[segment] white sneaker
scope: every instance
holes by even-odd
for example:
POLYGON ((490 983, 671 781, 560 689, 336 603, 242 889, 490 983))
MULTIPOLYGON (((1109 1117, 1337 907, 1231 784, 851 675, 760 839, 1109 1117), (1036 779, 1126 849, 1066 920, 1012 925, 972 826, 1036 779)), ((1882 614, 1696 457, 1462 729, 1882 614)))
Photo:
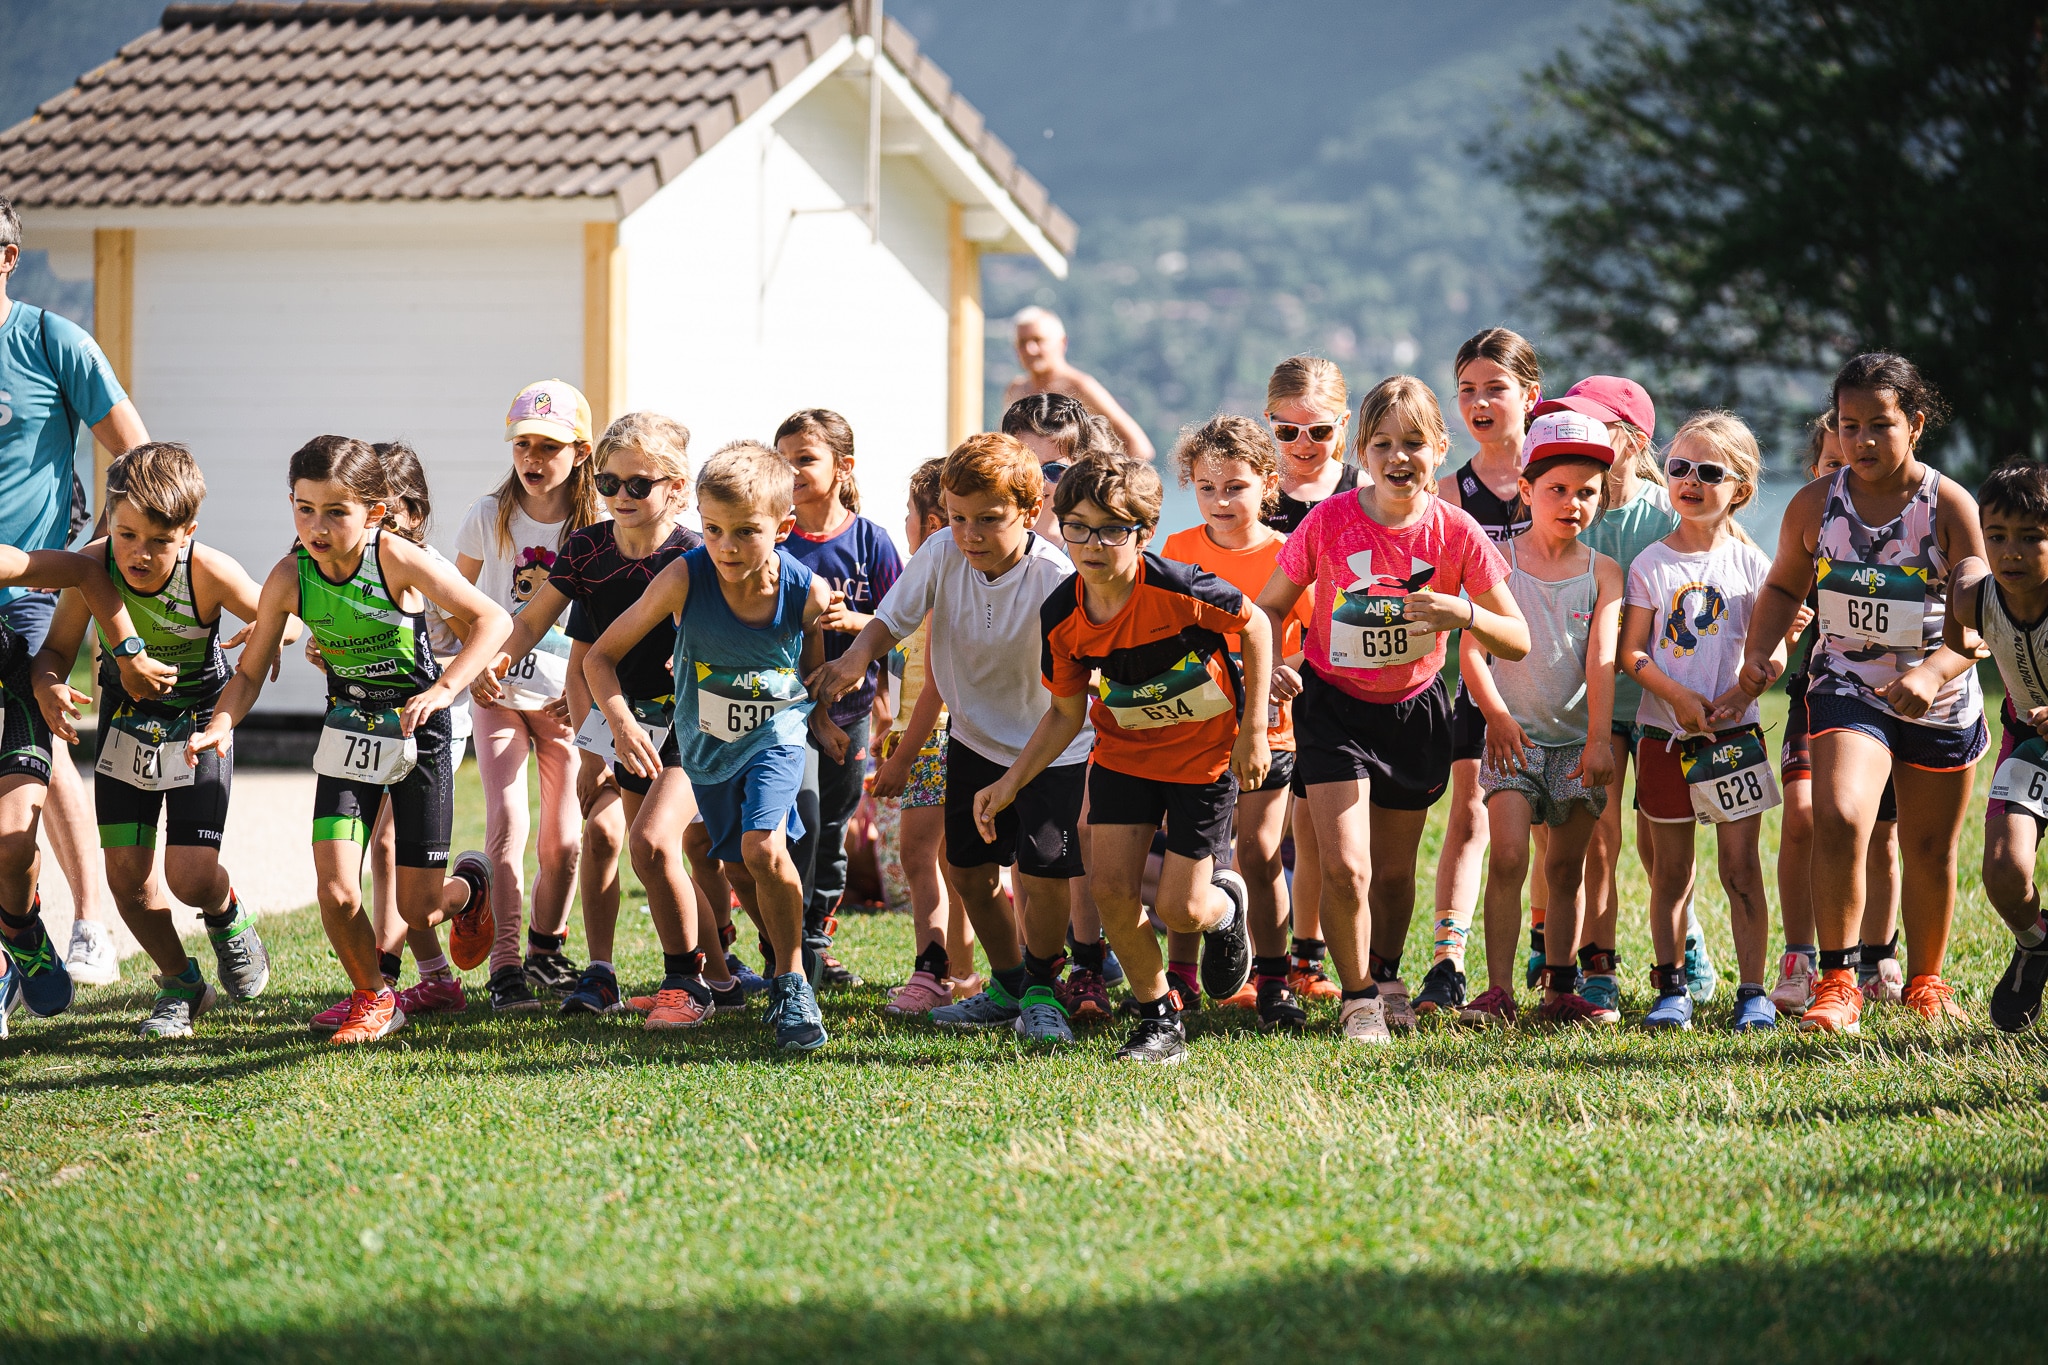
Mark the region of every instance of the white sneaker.
POLYGON ((120 980, 119 962, 112 934, 105 926, 89 921, 79 920, 74 922, 69 948, 66 957, 66 968, 75 984, 102 986, 114 984, 120 980))
POLYGON ((1387 1022, 1384 1001, 1378 998, 1365 998, 1345 1001, 1340 1008, 1339 1023, 1342 1037, 1347 1043, 1384 1045, 1392 1042, 1387 1022))
POLYGON ((1898 1004, 1902 1001, 1905 982, 1902 970, 1896 958, 1885 958, 1878 961, 1876 974, 1859 984, 1865 999, 1874 1003, 1898 1004))
POLYGON ((1378 983, 1377 989, 1382 1006, 1386 1026, 1390 1031, 1411 1032, 1417 1027, 1418 1017, 1413 1007, 1409 989, 1403 980, 1395 979, 1378 983))
POLYGON ((1769 997, 1781 1016, 1797 1017, 1803 1015, 1813 1002, 1817 976, 1813 960, 1802 953, 1789 952, 1782 955, 1778 980, 1769 993, 1769 997))

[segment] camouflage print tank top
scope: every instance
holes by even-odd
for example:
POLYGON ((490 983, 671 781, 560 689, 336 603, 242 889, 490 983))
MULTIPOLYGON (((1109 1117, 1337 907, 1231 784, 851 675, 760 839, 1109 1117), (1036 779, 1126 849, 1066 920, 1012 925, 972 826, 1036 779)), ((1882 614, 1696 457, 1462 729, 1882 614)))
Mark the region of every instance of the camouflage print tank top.
MULTIPOLYGON (((1809 694, 1849 696, 1879 710, 1889 710, 1881 692, 1900 676, 1932 655, 1942 644, 1950 566, 1939 549, 1936 533, 1937 493, 1943 477, 1930 467, 1910 501, 1893 520, 1879 527, 1868 526, 1857 513, 1848 490, 1849 468, 1838 471, 1829 487, 1820 530, 1816 567, 1819 634, 1810 659, 1809 694)), ((1982 714, 1981 693, 1974 668, 1942 687, 1920 724, 1934 728, 1962 730, 1976 726, 1982 714)))

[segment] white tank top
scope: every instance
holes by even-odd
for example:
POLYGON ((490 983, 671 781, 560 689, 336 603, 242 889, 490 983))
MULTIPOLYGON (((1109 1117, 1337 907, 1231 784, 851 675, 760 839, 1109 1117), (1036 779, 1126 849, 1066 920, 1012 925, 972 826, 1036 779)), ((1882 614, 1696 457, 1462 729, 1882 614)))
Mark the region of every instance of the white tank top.
POLYGON ((2007 688, 2008 702, 2016 714, 2023 716, 2035 708, 2048 707, 2048 614, 2030 626, 2015 619, 2008 609, 1995 579, 1986 577, 1979 595, 1980 633, 2007 688))

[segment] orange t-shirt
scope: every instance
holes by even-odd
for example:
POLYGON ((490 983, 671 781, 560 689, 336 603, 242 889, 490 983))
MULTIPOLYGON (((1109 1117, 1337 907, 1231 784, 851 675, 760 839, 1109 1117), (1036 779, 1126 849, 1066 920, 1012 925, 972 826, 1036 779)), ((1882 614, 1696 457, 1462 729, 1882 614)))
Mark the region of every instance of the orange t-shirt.
MULTIPOLYGON (((1164 558, 1201 567, 1235 587, 1254 604, 1276 569, 1285 536, 1275 532, 1269 540, 1244 550, 1229 550, 1214 543, 1204 525, 1199 524, 1170 535, 1165 542, 1164 558)), ((1289 752, 1296 748, 1290 703, 1268 700, 1268 747, 1289 752)), ((1312 595, 1304 594, 1285 622, 1284 637, 1277 648, 1274 663, 1301 650, 1303 632, 1310 618, 1312 595)), ((1229 638, 1229 647, 1235 655, 1242 649, 1235 632, 1229 638)))
POLYGON ((1077 573, 1057 586, 1041 607, 1043 682, 1057 696, 1078 696, 1089 690, 1091 673, 1100 672, 1090 710, 1097 737, 1092 761, 1127 775, 1176 784, 1215 782, 1227 769, 1243 701, 1242 679, 1229 653, 1227 636, 1245 626, 1256 606, 1230 584, 1201 569, 1167 560, 1149 551, 1142 555, 1137 586, 1126 605, 1105 623, 1091 622, 1083 605, 1085 582, 1077 573))

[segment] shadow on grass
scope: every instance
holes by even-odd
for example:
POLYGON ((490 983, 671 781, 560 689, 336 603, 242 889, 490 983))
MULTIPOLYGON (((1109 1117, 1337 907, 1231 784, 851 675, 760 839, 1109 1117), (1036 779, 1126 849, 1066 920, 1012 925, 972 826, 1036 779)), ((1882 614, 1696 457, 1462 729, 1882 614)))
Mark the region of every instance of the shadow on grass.
POLYGON ((709 1307, 686 1301, 655 1307, 564 1298, 499 1305, 403 1298, 364 1305, 360 1316, 300 1320, 263 1330, 191 1331, 159 1322, 144 1335, 15 1332, 5 1343, 9 1359, 81 1365, 94 1361, 435 1362, 643 1361, 793 1362, 878 1360, 956 1365, 985 1361, 1112 1362, 1186 1358, 1203 1362, 1455 1359, 1464 1362, 1663 1358, 1688 1361, 1797 1360, 1997 1360, 2039 1358, 2038 1290, 2048 1279, 2048 1256, 2031 1252, 2001 1256, 1909 1256, 1815 1262, 1731 1263, 1615 1271, 1299 1271, 1183 1293, 1046 1305, 1042 1295, 1012 1309, 950 1308, 944 1294, 876 1302, 764 1303, 709 1307))

